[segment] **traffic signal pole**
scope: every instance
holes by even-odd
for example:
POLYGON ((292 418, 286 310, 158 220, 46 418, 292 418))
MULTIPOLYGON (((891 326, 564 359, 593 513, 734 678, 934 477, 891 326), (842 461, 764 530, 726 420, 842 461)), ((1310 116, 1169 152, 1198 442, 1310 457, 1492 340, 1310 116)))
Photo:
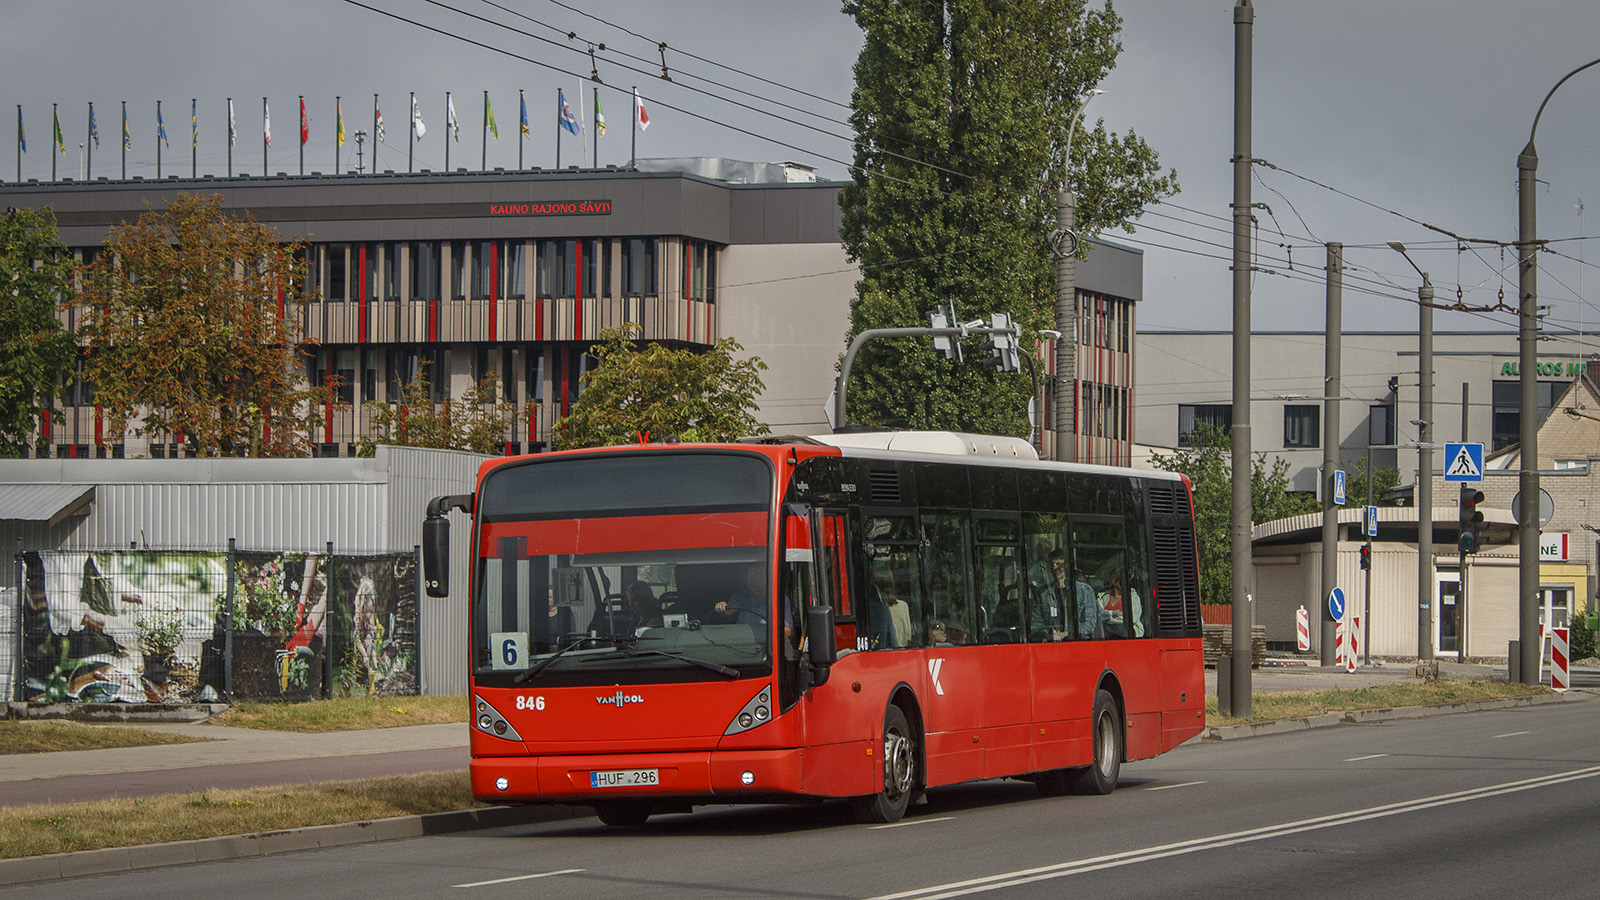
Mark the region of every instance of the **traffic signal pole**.
POLYGON ((948 327, 912 327, 869 329, 859 332, 849 345, 842 361, 836 382, 834 431, 839 432, 847 428, 847 388, 849 375, 856 356, 862 346, 869 340, 884 338, 932 336, 936 337, 963 338, 974 335, 994 335, 992 349, 1002 361, 998 364, 1005 372, 1017 371, 1020 348, 1020 328, 1004 314, 997 314, 987 326, 977 323, 960 324, 948 327))

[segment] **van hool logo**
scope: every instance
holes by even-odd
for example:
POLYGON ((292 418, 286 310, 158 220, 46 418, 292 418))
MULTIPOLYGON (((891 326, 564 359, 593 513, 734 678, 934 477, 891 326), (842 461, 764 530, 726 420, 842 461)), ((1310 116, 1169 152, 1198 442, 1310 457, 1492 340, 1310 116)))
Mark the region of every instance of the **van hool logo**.
POLYGON ((633 694, 626 694, 621 691, 619 691, 613 695, 596 697, 597 703, 601 705, 609 705, 619 707, 629 704, 641 703, 645 701, 641 695, 633 694))
POLYGON ((490 215, 500 216, 589 215, 609 215, 612 211, 612 200, 601 200, 545 202, 490 204, 489 209, 490 215))

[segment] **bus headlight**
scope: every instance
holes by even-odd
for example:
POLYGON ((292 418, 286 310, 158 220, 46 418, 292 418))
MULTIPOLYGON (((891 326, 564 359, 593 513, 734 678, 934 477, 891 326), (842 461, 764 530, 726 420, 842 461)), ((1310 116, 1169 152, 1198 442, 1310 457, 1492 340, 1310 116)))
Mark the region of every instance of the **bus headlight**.
POLYGON ((732 735, 746 731, 765 723, 774 716, 770 706, 771 689, 764 687, 737 712, 725 731, 724 736, 732 735))

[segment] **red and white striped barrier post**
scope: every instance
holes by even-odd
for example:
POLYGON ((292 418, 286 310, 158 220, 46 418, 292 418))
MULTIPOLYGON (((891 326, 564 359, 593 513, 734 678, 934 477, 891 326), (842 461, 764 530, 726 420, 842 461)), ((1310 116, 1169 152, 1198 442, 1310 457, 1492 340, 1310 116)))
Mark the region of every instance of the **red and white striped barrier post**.
POLYGON ((1297 638, 1297 647, 1300 652, 1306 652, 1311 649, 1309 615, 1305 607, 1301 606, 1297 611, 1296 616, 1297 638))
POLYGON ((1346 661, 1347 672, 1354 673, 1358 667, 1360 638, 1360 616, 1352 614, 1349 618, 1348 634, 1345 646, 1347 654, 1346 661))
POLYGON ((1570 629, 1566 627, 1551 628, 1551 687, 1558 692, 1565 692, 1570 686, 1569 665, 1570 643, 1569 645, 1570 629))

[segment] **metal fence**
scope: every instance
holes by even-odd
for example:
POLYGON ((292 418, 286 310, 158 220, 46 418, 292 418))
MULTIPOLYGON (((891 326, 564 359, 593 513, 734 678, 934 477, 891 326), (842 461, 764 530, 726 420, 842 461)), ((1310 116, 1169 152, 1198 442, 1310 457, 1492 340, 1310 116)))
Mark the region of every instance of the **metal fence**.
POLYGON ((419 694, 418 561, 416 552, 358 555, 334 554, 330 545, 320 550, 270 551, 238 550, 230 539, 227 550, 120 550, 24 551, 17 556, 19 593, 0 599, 9 603, 0 625, 8 637, 0 670, 10 673, 11 699, 33 702, 231 702, 237 700, 298 700, 356 695, 412 695, 419 694))

